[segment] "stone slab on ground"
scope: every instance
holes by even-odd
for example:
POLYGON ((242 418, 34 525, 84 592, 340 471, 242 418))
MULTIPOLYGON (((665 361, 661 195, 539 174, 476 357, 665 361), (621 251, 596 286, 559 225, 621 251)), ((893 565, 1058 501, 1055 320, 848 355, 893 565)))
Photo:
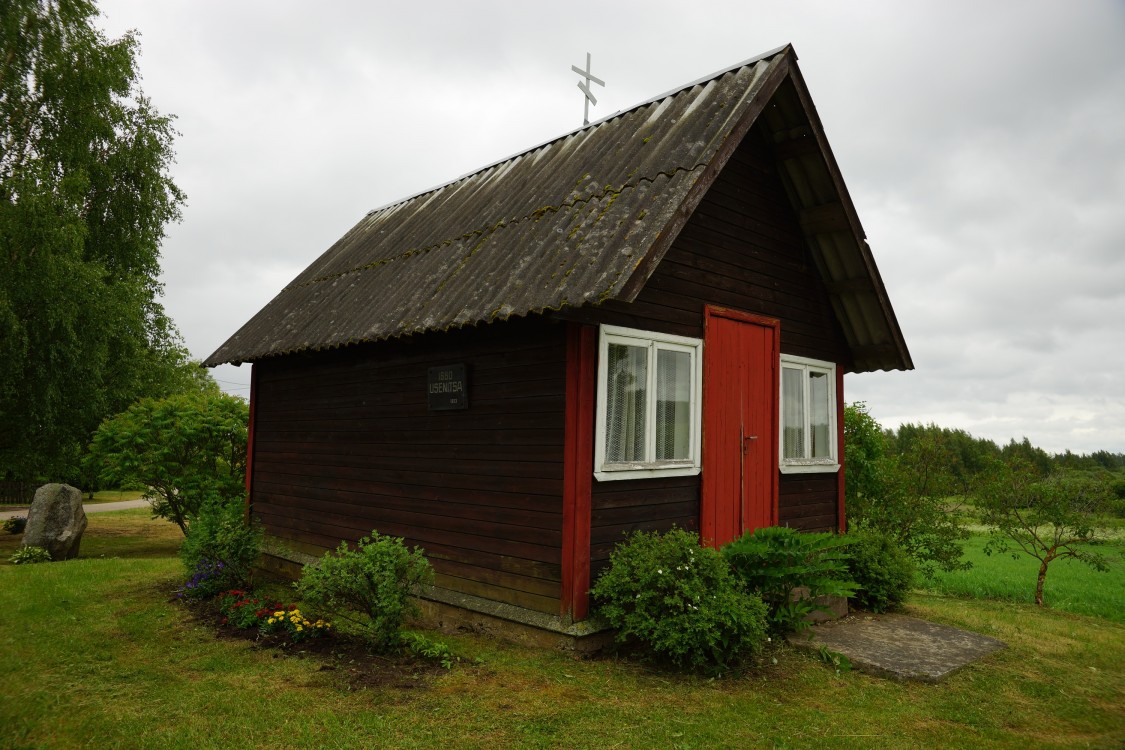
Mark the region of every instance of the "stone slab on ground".
POLYGON ((816 650, 823 646, 847 656, 853 668, 863 672, 900 680, 939 682, 966 665, 991 653, 1007 647, 1003 642, 987 636, 902 615, 885 614, 881 615, 857 615, 812 627, 805 632, 791 635, 788 640, 796 646, 816 650))

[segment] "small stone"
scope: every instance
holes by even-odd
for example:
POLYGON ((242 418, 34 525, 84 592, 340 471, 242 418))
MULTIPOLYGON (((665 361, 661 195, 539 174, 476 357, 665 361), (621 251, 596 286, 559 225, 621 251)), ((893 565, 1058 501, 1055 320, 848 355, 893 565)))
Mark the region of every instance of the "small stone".
POLYGON ((52 483, 44 485, 37 490, 30 508, 22 541, 23 546, 35 546, 44 548, 49 552, 53 561, 72 559, 78 556, 81 537, 87 526, 87 519, 82 504, 81 491, 66 484, 52 483))

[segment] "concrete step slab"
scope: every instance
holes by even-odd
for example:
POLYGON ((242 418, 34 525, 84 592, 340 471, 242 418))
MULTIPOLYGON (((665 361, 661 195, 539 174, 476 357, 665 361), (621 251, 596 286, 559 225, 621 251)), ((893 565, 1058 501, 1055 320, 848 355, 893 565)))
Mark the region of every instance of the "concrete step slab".
POLYGON ((788 640, 797 647, 818 650, 823 647, 846 656, 855 670, 899 680, 912 680, 937 683, 970 663, 998 650, 1006 648, 1006 644, 991 637, 902 615, 889 614, 875 615, 858 614, 812 627, 804 632, 790 635, 788 640))

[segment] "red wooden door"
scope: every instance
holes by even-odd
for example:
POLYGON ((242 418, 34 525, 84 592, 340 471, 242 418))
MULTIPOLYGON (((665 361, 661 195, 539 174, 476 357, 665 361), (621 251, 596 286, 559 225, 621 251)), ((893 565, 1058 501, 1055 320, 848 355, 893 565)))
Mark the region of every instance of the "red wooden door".
POLYGON ((777 424, 779 325, 777 321, 719 308, 708 308, 704 347, 701 536, 708 544, 717 547, 738 537, 745 531, 776 524, 777 517, 777 424))

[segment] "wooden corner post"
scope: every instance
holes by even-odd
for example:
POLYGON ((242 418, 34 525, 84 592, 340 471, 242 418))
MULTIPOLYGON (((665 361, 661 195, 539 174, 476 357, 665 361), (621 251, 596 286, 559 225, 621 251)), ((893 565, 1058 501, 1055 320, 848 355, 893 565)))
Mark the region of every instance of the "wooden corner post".
POLYGON ((845 492, 846 488, 845 441, 845 413, 844 390, 844 376, 843 367, 838 364, 836 370, 836 400, 838 440, 837 453, 837 461, 839 465, 837 476, 837 510, 838 532, 843 533, 847 532, 846 519, 845 492))
POLYGON ((591 500, 592 491, 594 418, 596 383, 596 327, 574 323, 567 323, 566 387, 562 532, 562 557, 560 614, 575 621, 584 619, 589 612, 591 500))
POLYGON ((256 404, 258 384, 258 370, 257 365, 251 363, 249 410, 247 432, 247 443, 245 467, 245 487, 246 491, 245 508, 245 516, 249 521, 252 499, 253 460, 256 404))

